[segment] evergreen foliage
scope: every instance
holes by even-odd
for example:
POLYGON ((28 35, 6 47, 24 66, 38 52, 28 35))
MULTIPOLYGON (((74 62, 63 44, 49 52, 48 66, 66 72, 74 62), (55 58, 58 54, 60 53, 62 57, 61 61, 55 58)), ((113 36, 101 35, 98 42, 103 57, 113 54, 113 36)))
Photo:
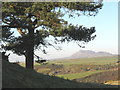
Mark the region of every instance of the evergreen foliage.
MULTIPOLYGON (((3 27, 3 41, 7 43, 7 44, 2 47, 6 50, 10 50, 19 55, 25 55, 26 59, 26 68, 34 69, 33 68, 33 60, 34 50, 40 48, 41 48, 41 46, 47 47, 48 46, 52 46, 54 47, 53 43, 51 43, 45 39, 50 36, 54 37, 54 42, 56 45, 59 41, 61 43, 67 41, 69 42, 73 40, 76 41, 81 41, 88 42, 94 39, 96 35, 92 35, 95 31, 95 27, 88 28, 81 26, 75 26, 71 24, 69 26, 68 22, 61 18, 68 13, 69 17, 74 17, 74 15, 78 15, 79 16, 84 15, 91 16, 95 16, 102 7, 102 3, 101 0, 99 1, 101 2, 26 2, 28 3, 22 2, 3 2, 2 7, 2 24, 3 22, 2 29, 3 27), (12 36, 14 34, 10 31, 13 27, 14 28, 21 34, 18 37, 12 36), (58 37, 61 37, 61 39, 58 39, 58 37), (6 33, 4 33, 4 32, 8 32, 6 33)), ((45 53, 47 52, 43 49, 42 51, 45 53)))

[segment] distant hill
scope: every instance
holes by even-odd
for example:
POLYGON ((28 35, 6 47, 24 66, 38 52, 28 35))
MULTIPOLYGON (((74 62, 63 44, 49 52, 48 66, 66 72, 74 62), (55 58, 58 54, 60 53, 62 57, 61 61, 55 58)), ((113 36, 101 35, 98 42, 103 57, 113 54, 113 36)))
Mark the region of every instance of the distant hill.
POLYGON ((13 64, 6 61, 3 61, 2 64, 2 88, 105 88, 116 87, 118 86, 110 85, 99 84, 93 83, 78 83, 74 81, 66 80, 62 78, 60 78, 53 76, 46 75, 39 73, 35 72, 37 71, 26 69, 22 67, 17 64, 13 64))
POLYGON ((60 58, 61 60, 64 59, 73 59, 86 58, 99 57, 110 56, 114 56, 116 55, 106 52, 97 52, 89 50, 81 50, 68 57, 60 58))
POLYGON ((81 50, 77 52, 68 58, 73 59, 82 58, 86 58, 97 57, 109 56, 113 56, 113 54, 105 52, 96 52, 89 50, 81 50))

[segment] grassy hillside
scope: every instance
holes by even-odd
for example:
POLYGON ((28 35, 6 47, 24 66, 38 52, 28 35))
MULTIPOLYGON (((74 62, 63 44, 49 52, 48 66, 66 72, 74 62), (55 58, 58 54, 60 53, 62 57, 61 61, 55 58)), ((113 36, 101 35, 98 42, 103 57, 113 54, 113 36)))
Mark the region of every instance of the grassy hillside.
POLYGON ((5 88, 101 88, 105 87, 103 88, 112 87, 118 87, 114 85, 95 84, 97 83, 79 83, 72 81, 67 80, 60 78, 52 76, 46 75, 40 74, 42 73, 38 73, 35 71, 26 69, 16 64, 12 64, 8 62, 4 61, 2 62, 3 64, 3 71, 2 75, 3 73, 2 77, 3 75, 2 82, 2 87, 5 88))
MULTIPOLYGON (((116 56, 108 56, 110 57, 105 57, 89 58, 79 59, 67 60, 53 61, 49 61, 48 64, 44 65, 36 63, 35 64, 35 70, 38 72, 42 73, 56 76, 61 77, 63 78, 72 80, 73 79, 82 78, 96 73, 103 72, 111 70, 118 68, 118 65, 116 63, 118 59, 118 57, 116 56)), ((21 62, 20 65, 24 66, 23 62, 22 64, 21 62)))
POLYGON ((90 82, 101 83, 105 83, 109 81, 117 81, 118 79, 118 74, 119 76, 118 71, 119 70, 114 70, 110 71, 102 72, 90 75, 79 79, 76 79, 77 82, 90 82))

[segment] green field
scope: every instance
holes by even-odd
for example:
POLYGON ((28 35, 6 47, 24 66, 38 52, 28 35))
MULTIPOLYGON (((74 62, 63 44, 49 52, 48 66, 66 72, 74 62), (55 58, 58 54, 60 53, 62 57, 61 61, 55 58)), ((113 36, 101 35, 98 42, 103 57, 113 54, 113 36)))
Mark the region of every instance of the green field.
POLYGON ((90 64, 94 65, 92 64, 97 65, 95 64, 100 65, 108 64, 115 63, 118 61, 118 57, 116 56, 111 56, 109 57, 103 57, 89 58, 85 58, 77 59, 67 60, 53 61, 49 62, 51 63, 62 64, 66 66, 68 66, 72 64, 90 64))
POLYGON ((61 77, 65 79, 71 79, 69 80, 80 78, 88 76, 92 74, 98 73, 101 72, 105 72, 103 71, 95 71, 91 72, 85 72, 81 73, 69 74, 60 75, 56 75, 56 76, 61 77))

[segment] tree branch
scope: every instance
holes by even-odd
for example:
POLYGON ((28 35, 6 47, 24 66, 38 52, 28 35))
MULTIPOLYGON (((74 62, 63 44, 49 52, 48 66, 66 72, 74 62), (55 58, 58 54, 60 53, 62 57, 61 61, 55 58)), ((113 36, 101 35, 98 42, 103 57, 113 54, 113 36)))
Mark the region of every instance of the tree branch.
POLYGON ((27 26, 21 26, 17 25, 19 26, 15 25, 9 25, 11 26, 7 25, 2 25, 2 28, 8 27, 9 28, 24 28, 25 29, 29 27, 27 26))

